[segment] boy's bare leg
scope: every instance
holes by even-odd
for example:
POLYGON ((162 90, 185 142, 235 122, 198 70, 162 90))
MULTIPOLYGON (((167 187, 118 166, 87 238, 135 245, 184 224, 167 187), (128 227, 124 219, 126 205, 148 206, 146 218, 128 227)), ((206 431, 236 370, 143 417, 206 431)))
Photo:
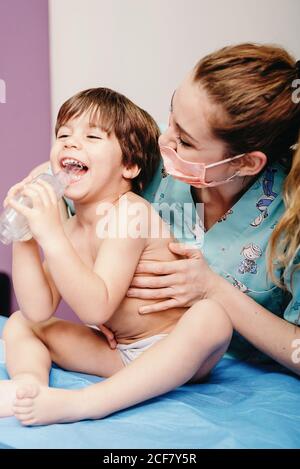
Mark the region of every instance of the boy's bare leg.
POLYGON ((32 425, 47 424, 57 422, 68 422, 77 420, 101 418, 122 409, 167 392, 189 381, 201 380, 212 369, 226 351, 232 335, 232 326, 227 314, 219 304, 210 300, 203 300, 191 307, 180 320, 170 334, 148 350, 128 366, 105 381, 90 386, 78 391, 41 388, 36 388, 34 396, 25 390, 23 398, 17 398, 16 407, 22 412, 27 410, 26 418, 22 420, 24 425, 32 425))
MULTIPOLYGON (((35 396, 37 388, 48 386, 50 368, 52 360, 65 369, 107 377, 121 369, 123 365, 118 351, 110 349, 102 334, 83 325, 75 324, 55 318, 43 323, 35 324, 25 319, 19 310, 11 316, 6 324, 3 335, 6 346, 6 363, 8 372, 12 380, 0 381, 0 417, 13 415, 12 404, 16 397, 35 396)), ((26 416, 28 409, 23 409, 22 414, 26 416)), ((28 402, 24 399, 23 403, 28 402)))

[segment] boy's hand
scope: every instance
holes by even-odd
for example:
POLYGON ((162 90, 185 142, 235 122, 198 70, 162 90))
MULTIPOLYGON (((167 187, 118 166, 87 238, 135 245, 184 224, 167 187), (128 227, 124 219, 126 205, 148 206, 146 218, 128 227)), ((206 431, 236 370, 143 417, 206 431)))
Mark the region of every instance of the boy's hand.
POLYGON ((3 202, 3 207, 6 208, 8 204, 9 199, 13 198, 19 193, 21 193, 24 188, 26 184, 28 184, 32 182, 33 178, 31 175, 29 175, 21 181, 10 188, 8 192, 6 197, 3 202))
POLYGON ((42 248, 46 244, 59 238, 64 235, 59 210, 57 197, 51 185, 42 179, 38 179, 33 183, 26 184, 21 192, 25 196, 29 198, 32 206, 32 208, 23 205, 12 198, 8 198, 7 204, 14 208, 18 212, 25 216, 27 220, 33 236, 42 248))
POLYGON ((117 343, 117 342, 114 335, 112 331, 104 325, 100 325, 99 328, 105 337, 107 341, 109 346, 112 350, 116 349, 117 343))

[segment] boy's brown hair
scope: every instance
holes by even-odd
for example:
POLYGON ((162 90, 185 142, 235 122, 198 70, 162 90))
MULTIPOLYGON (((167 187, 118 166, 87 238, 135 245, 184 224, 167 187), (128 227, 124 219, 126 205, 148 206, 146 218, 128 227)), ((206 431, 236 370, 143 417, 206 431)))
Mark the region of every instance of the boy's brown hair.
POLYGON ((107 88, 92 88, 80 92, 69 99, 61 106, 58 115, 55 130, 56 136, 60 127, 66 124, 67 121, 86 112, 90 112, 90 121, 92 125, 99 125, 109 134, 114 132, 122 151, 122 164, 127 167, 137 165, 140 170, 139 175, 132 180, 132 191, 138 193, 142 192, 151 180, 159 165, 161 156, 159 151, 158 138, 160 134, 159 128, 152 117, 145 111, 136 105, 125 96, 117 92, 107 88))

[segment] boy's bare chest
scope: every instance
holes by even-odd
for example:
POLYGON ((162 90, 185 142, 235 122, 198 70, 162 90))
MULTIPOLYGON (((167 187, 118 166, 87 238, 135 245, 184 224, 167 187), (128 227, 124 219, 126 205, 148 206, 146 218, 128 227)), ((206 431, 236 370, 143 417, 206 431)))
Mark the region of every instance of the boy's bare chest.
POLYGON ((84 263, 87 266, 91 268, 94 266, 97 256, 101 242, 102 241, 86 234, 79 232, 71 232, 68 237, 71 243, 77 254, 84 263))

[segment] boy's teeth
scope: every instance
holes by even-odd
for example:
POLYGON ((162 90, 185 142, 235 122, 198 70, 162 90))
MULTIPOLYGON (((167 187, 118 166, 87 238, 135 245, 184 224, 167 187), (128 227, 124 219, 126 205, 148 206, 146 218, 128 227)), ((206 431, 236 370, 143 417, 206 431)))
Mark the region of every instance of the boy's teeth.
POLYGON ((62 161, 62 165, 64 166, 69 165, 73 165, 81 168, 82 169, 83 169, 85 165, 78 161, 73 159, 65 159, 62 161))

